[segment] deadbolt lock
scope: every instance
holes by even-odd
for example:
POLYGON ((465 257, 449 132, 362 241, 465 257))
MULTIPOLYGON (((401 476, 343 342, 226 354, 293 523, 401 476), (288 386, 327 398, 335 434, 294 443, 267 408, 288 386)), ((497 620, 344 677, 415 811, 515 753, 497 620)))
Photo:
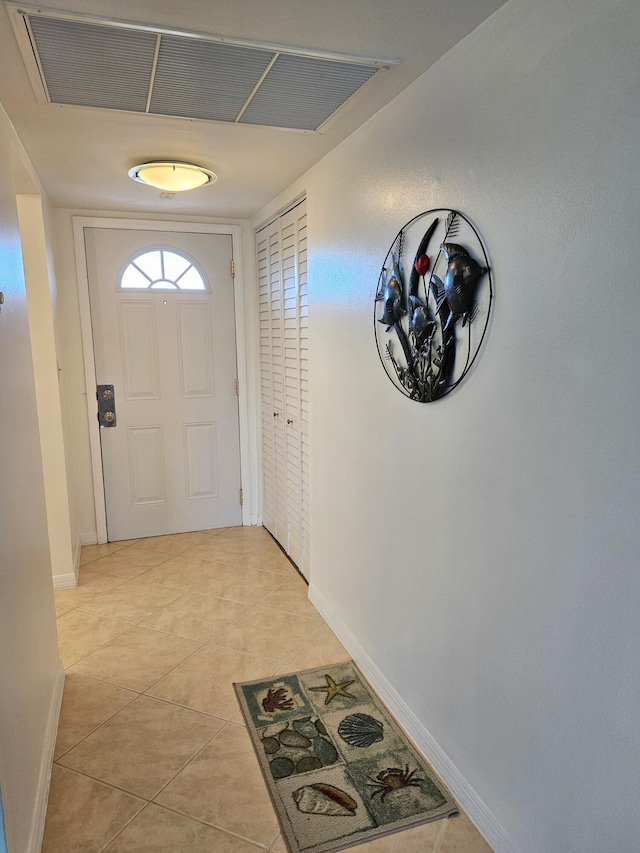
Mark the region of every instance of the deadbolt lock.
POLYGON ((115 398, 114 385, 97 385, 98 416, 98 420, 101 428, 112 427, 116 426, 115 398))

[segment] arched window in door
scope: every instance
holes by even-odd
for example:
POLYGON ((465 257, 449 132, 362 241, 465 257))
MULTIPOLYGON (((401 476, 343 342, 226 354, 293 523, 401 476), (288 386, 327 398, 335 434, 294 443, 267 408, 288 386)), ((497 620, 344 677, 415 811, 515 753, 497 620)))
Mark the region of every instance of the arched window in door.
POLYGON ((125 267, 120 277, 119 290, 171 290, 208 292, 209 288, 204 276, 192 259, 174 249, 156 248, 142 252, 134 257, 125 267))

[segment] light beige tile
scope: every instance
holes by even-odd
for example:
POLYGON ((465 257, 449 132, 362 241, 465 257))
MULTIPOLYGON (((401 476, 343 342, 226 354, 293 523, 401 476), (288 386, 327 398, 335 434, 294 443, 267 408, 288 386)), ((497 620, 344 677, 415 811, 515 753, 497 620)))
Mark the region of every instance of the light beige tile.
POLYGON ((144 550, 138 546, 132 546, 120 550, 115 553, 91 563, 91 572, 103 572, 128 578, 132 578, 160 564, 170 557, 166 554, 151 550, 144 550))
POLYGON ((92 654, 87 656, 74 667, 74 671, 112 683, 141 693, 201 646, 199 642, 136 626, 92 654))
POLYGON ((95 596, 95 592, 85 588, 76 587, 71 589, 55 590, 54 592, 56 615, 58 617, 86 602, 95 596))
POLYGON ((226 719, 233 719, 238 711, 238 704, 232 683, 251 680, 272 674, 278 666, 276 662, 244 654, 209 643, 148 690, 148 694, 226 719))
POLYGON ((270 573, 244 568, 238 565, 211 562, 207 564, 212 567, 209 578, 196 588, 199 593, 227 599, 250 605, 260 602, 264 597, 280 587, 284 582, 283 577, 270 573))
POLYGON ((358 846, 358 853, 408 853, 433 853, 442 830, 442 821, 436 821, 386 836, 363 844, 358 846))
POLYGON ((289 853, 287 846, 281 834, 280 834, 270 849, 270 853, 289 853))
POLYGON ((222 564, 196 557, 191 557, 188 552, 183 555, 171 558, 160 565, 149 570, 136 578, 141 582, 157 583, 184 591, 188 591, 200 586, 208 581, 216 578, 227 569, 222 564))
POLYGON ((323 624, 291 657, 287 659, 280 671, 287 672, 341 662, 351 657, 327 624, 323 624))
POLYGON ((241 727, 228 724, 195 759, 188 764, 157 798, 158 802, 223 829, 266 846, 271 842, 278 830, 275 814, 247 732, 241 727))
POLYGON ((63 615, 57 620, 59 651, 64 666, 68 667, 88 655, 128 629, 128 624, 108 618, 80 611, 76 609, 63 615))
POLYGON ((118 542, 113 543, 107 543, 99 545, 94 545, 82 546, 81 550, 80 567, 114 553, 126 547, 126 543, 118 542))
POLYGON ((89 570, 91 565, 90 563, 88 569, 81 568, 78 583, 78 589, 82 589, 97 594, 107 591, 116 587, 125 582, 126 578, 119 576, 93 572, 89 570))
POLYGON ((42 853, 98 853, 145 805, 145 801, 54 764, 50 790, 42 853))
POLYGON ((264 527, 254 525, 252 526, 241 526, 229 527, 222 531, 225 535, 224 539, 228 542, 252 542, 258 544, 265 544, 267 547, 275 545, 275 540, 271 535, 264 527))
POLYGON ((292 578, 287 580, 276 590, 260 600, 260 606, 290 614, 306 616, 321 617, 317 610, 308 598, 308 588, 304 581, 292 578))
POLYGON ((93 598, 81 607, 82 611, 95 613, 135 624, 150 616, 173 601, 181 595, 181 591, 172 589, 158 584, 142 583, 135 581, 126 582, 112 590, 93 598))
POLYGON ((106 849, 103 853, 258 853, 259 848, 225 832, 208 826, 154 804, 149 804, 106 849))
POLYGON ((492 853, 492 850, 466 815, 461 813, 448 819, 438 853, 492 853))
POLYGON ((298 571, 285 555, 278 548, 272 553, 265 554, 259 553, 243 556, 234 557, 229 561, 251 568, 266 572, 270 572, 287 577, 298 577, 298 571))
POLYGON ((247 610, 247 606, 239 603, 191 592, 174 602, 146 620, 143 624, 148 627, 196 640, 206 642, 216 635, 221 629, 230 624, 247 610))
MULTIPOLYGON (((230 531, 228 530, 218 536, 209 538, 210 541, 190 549, 189 554, 204 559, 214 560, 236 564, 249 568, 289 575, 298 573, 281 550, 273 541, 266 540, 261 536, 246 534, 240 534, 235 538, 230 538, 230 531)), ((269 539, 268 534, 263 534, 269 539)))
POLYGON ((175 556, 199 544, 208 541, 209 537, 206 534, 198 532, 189 532, 187 533, 174 534, 145 538, 139 543, 139 547, 148 550, 153 550, 175 556))
POLYGON ((59 721, 54 757, 57 758, 80 741, 108 719, 136 698, 136 693, 68 671, 65 678, 64 692, 59 721))
POLYGON ((210 529, 199 531, 200 532, 209 535, 217 535, 225 531, 228 528, 213 528, 215 529, 210 529))
POLYGON ((144 696, 140 696, 58 760, 60 764, 137 795, 150 799, 197 753, 224 724, 222 720, 144 696))
POLYGON ((247 613, 217 635, 215 639, 216 644, 263 657, 283 661, 287 660, 317 629, 322 624, 320 617, 311 617, 280 613, 270 609, 254 606, 247 613))

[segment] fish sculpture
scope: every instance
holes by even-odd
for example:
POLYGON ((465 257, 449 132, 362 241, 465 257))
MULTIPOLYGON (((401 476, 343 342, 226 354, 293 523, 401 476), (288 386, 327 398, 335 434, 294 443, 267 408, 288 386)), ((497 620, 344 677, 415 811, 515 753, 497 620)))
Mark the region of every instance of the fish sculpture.
POLYGON ((402 304, 403 300, 402 275, 398 260, 395 255, 392 258, 392 274, 388 276, 380 288, 376 297, 376 301, 383 301, 383 314, 377 321, 387 326, 387 331, 398 322, 406 312, 402 304))
POLYGON ((429 316, 427 305, 416 296, 410 295, 409 300, 411 311, 409 319, 409 330, 414 336, 416 344, 419 350, 428 341, 429 337, 435 329, 436 324, 429 316))
POLYGON ((462 326, 473 319, 472 313, 475 303, 474 298, 479 279, 488 271, 487 267, 483 267, 473 258, 469 254, 466 248, 456 243, 444 243, 440 246, 447 260, 447 269, 442 284, 442 292, 438 289, 437 299, 439 303, 438 311, 445 298, 451 312, 444 327, 445 331, 462 317, 462 326))

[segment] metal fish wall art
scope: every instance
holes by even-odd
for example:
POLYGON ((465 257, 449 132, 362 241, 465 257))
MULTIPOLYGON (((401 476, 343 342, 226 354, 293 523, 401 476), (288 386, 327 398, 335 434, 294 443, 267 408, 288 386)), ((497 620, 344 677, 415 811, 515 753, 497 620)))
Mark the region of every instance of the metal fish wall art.
POLYGON ((475 227, 461 212, 451 209, 433 209, 420 214, 406 224, 397 235, 384 261, 376 290, 374 324, 378 353, 388 375, 398 389, 411 399, 420 402, 432 402, 445 396, 456 388, 471 369, 486 335, 493 296, 493 283, 486 250, 475 227), (408 281, 404 273, 405 268, 410 270, 408 281))

